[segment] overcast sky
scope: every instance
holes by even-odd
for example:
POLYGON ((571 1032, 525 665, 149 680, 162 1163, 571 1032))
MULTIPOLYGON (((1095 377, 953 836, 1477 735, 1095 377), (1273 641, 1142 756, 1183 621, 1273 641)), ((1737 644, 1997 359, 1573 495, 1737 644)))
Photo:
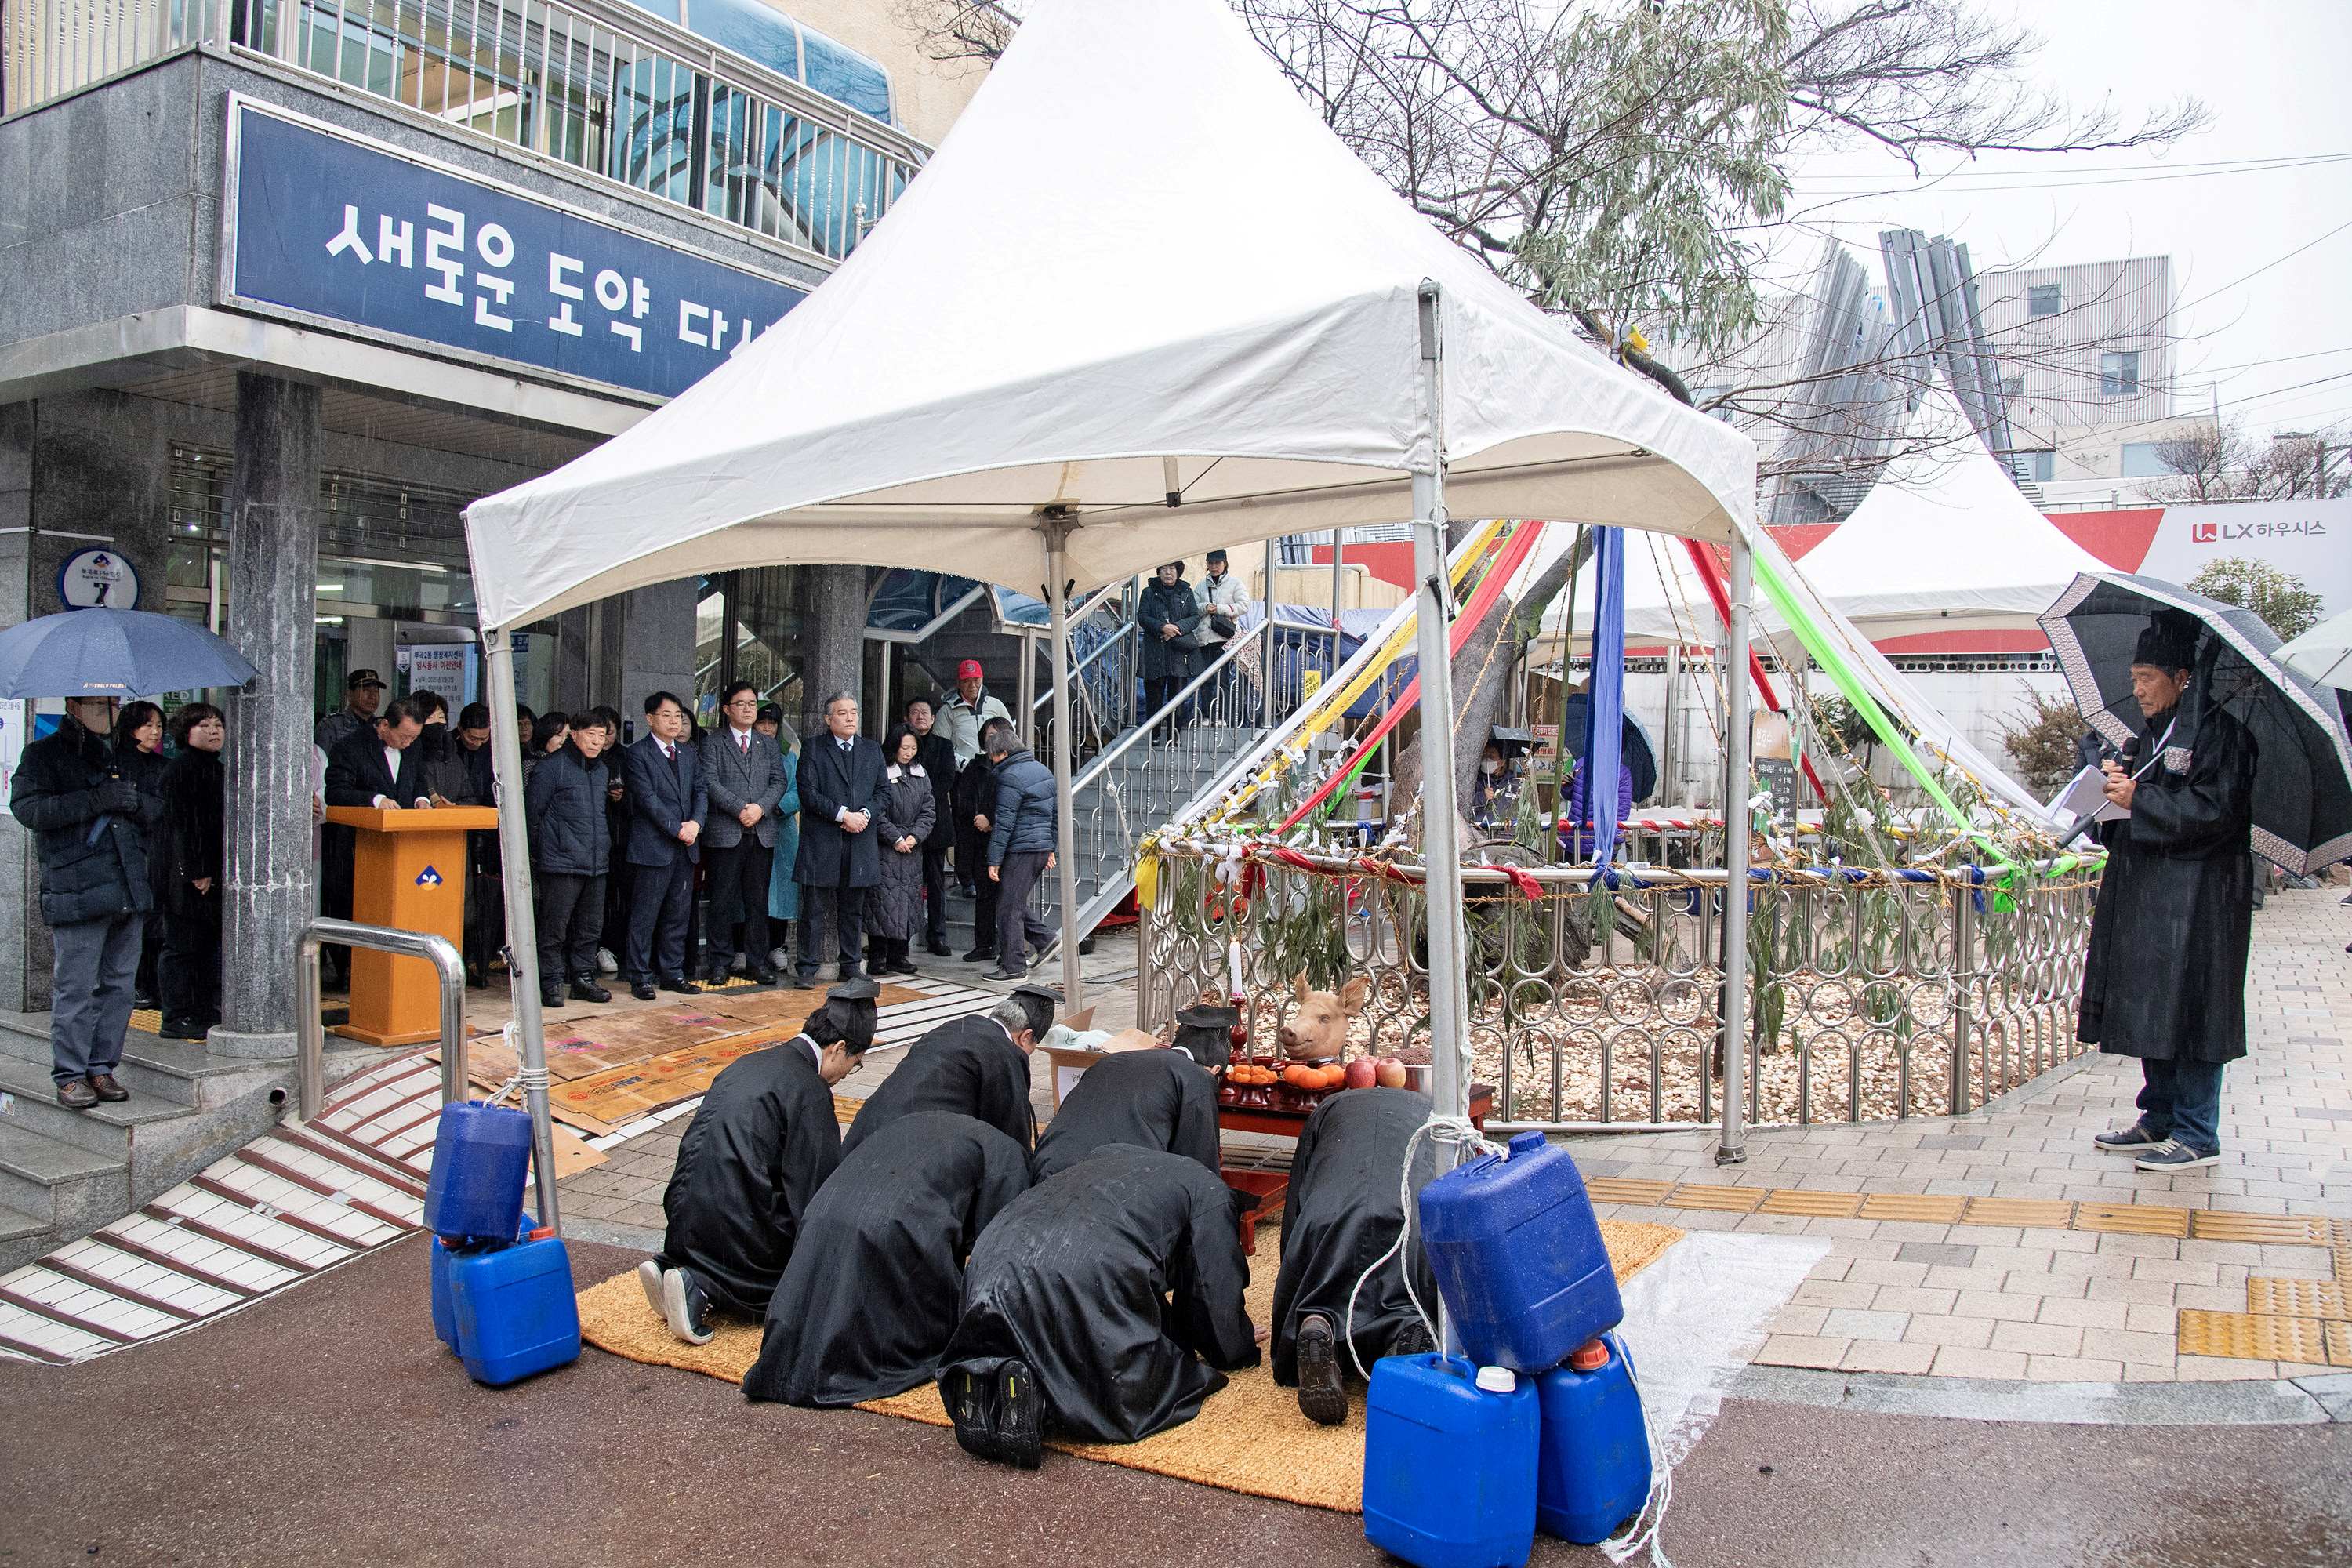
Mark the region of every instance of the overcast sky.
MULTIPOLYGON (((1807 164, 1791 209, 1859 194, 1816 214, 1877 275, 1879 229, 1906 226, 1969 243, 1976 268, 2086 262, 2134 255, 2169 254, 2184 335, 2175 404, 2177 412, 2202 411, 2215 395, 2254 433, 2352 421, 2352 0, 2065 0, 2019 10, 2047 40, 2039 74, 2081 106, 2110 99, 2127 121, 2147 106, 2193 94, 2211 110, 2211 127, 2165 152, 1984 158, 1946 180, 1889 195, 1861 195, 1894 187, 1889 160, 1853 154, 1807 164), (2211 166, 2332 154, 2338 160, 2292 169, 2211 166)), ((1814 259, 1812 240, 1791 265, 1814 259)))

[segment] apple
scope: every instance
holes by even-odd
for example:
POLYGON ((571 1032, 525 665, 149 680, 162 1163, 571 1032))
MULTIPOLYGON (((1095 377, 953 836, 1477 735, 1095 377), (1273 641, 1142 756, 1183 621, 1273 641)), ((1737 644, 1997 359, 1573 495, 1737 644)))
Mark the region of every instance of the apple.
POLYGON ((1375 1062, 1375 1080, 1381 1087, 1400 1089, 1406 1085, 1408 1076, 1403 1063, 1394 1056, 1383 1056, 1375 1062))
POLYGON ((1347 1063, 1345 1074, 1345 1087, 1351 1089, 1372 1087, 1378 1082, 1376 1064, 1371 1058, 1360 1057, 1347 1063))

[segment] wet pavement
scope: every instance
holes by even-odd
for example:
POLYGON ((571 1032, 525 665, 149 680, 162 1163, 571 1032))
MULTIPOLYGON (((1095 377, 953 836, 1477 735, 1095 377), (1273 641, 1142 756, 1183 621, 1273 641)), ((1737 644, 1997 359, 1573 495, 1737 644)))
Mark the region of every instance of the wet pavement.
MULTIPOLYGON (((743 1560, 810 1564, 998 1564, 1379 1563, 1356 1520, 1055 1455, 1029 1476, 969 1461, 945 1431, 877 1415, 755 1406, 714 1379, 625 1362, 590 1348, 576 1365, 501 1392, 474 1386, 430 1334, 422 1241, 408 1240, 193 1332, 68 1369, 0 1364, 0 1562, 646 1563, 743 1560)), ((2286 1568, 2352 1562, 2352 1425, 2210 1428, 2044 1426, 1879 1415, 1731 1399, 1679 1471, 1665 1546, 1682 1568, 2060 1563, 2286 1568)), ((576 1274, 593 1280, 635 1260, 620 1249, 574 1243, 576 1274)), ((1600 1564, 1599 1552, 1544 1544, 1538 1563, 1600 1564)))

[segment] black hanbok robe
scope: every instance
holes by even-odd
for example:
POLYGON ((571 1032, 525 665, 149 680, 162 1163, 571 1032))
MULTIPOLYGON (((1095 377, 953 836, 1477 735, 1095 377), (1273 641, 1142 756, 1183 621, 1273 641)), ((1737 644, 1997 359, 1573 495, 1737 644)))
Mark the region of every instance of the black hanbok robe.
POLYGON ((944 1024, 923 1036, 862 1105, 842 1144, 845 1155, 888 1121, 920 1111, 936 1110, 971 1117, 1001 1131, 1026 1150, 1034 1142, 1034 1116, 1030 1102, 1030 1061, 1000 1024, 984 1016, 971 1016, 944 1024))
MULTIPOLYGON (((1429 1099, 1414 1090, 1381 1088, 1351 1089, 1327 1099, 1309 1117, 1297 1142, 1284 1209, 1280 1260, 1273 1307, 1272 1364, 1276 1382, 1287 1387, 1297 1383, 1296 1331, 1304 1317, 1317 1312, 1329 1318, 1337 1339, 1348 1336, 1349 1299, 1367 1269, 1394 1245, 1405 1222, 1399 1184, 1407 1146, 1432 1112, 1429 1099)), ((1439 1300, 1417 1233, 1407 1253, 1367 1279, 1354 1301, 1353 1342, 1364 1367, 1388 1352, 1399 1331, 1418 1319, 1405 1283, 1408 1266, 1423 1303, 1434 1312, 1439 1300)), ((1434 1151, 1425 1142, 1416 1155, 1415 1192, 1434 1175, 1434 1151)), ((1342 1371, 1353 1372, 1354 1363, 1341 1347, 1342 1371)))
MULTIPOLYGON (((2139 778, 2129 818, 2102 825, 2099 833, 2109 852, 2092 921, 2078 1021, 2078 1038, 2107 1053, 2155 1059, 2223 1064, 2247 1054, 2243 996, 2251 938, 2252 867, 2250 838, 2256 746, 2244 728, 2221 711, 2200 714, 2182 756, 2178 744, 2139 778)), ((2136 756, 2144 762, 2173 720, 2168 711, 2149 720, 2136 756)))
POLYGON ((921 1112, 892 1121, 845 1158, 806 1210, 795 1251, 770 1300, 760 1356, 742 1381, 747 1398, 814 1407, 842 1406, 894 1395, 930 1381, 957 1320, 966 1257, 991 1220, 1030 1185, 1026 1153, 1006 1135, 971 1118, 939 1112, 921 1112))
POLYGON ((809 1203, 841 1160, 841 1141, 831 1096, 806 1036, 740 1058, 718 1074, 688 1127, 663 1203, 667 1223, 661 1264, 688 1268, 701 1280, 716 1306, 755 1318, 762 1315, 793 1251, 809 1203))
POLYGON ((1244 1304, 1247 1274, 1229 1187, 1193 1159, 1115 1144, 1032 1189, 1009 1205, 980 1237, 966 1269, 961 1316, 941 1361, 941 1375, 994 1376, 1008 1357, 1026 1361, 1045 1398, 1048 1431, 1087 1442, 1131 1442, 1190 1419, 1231 1373, 1257 1363, 1260 1353, 1244 1304))
POLYGON ((1098 1148, 1116 1143, 1160 1149, 1193 1159, 1215 1174, 1221 1168, 1215 1079, 1185 1052, 1171 1049, 1141 1049, 1113 1054, 1087 1068, 1042 1135, 1032 1161, 1034 1178, 1040 1182, 1087 1159, 1098 1148))

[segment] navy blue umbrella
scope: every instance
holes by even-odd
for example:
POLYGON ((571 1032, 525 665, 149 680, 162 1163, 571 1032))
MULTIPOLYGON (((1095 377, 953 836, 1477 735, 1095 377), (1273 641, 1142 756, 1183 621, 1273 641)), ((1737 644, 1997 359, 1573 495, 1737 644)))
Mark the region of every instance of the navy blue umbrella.
POLYGON ((119 697, 247 685, 258 672, 222 638, 203 628, 163 614, 91 606, 34 618, 0 632, 0 698, 119 697))

